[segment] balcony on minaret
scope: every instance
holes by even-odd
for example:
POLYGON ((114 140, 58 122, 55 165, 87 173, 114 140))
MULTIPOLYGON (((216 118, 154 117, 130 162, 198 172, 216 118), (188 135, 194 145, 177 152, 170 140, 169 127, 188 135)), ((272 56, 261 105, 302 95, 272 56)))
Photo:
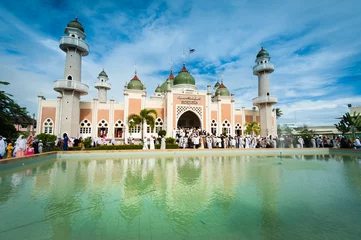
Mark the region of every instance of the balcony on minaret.
POLYGON ((277 102, 277 97, 273 96, 261 96, 257 97, 253 99, 252 100, 254 106, 259 106, 261 104, 266 104, 264 103, 272 104, 276 104, 277 102))
POLYGON ((87 95, 89 90, 89 89, 88 85, 84 84, 84 83, 72 80, 57 80, 55 81, 54 82, 54 90, 61 93, 65 90, 72 90, 80 93, 80 95, 87 95))
POLYGON ((257 65, 253 67, 253 73, 254 75, 258 75, 261 72, 265 72, 272 73, 274 71, 274 67, 273 63, 269 62, 265 62, 267 63, 263 63, 257 64, 257 65))
POLYGON ((98 89, 100 88, 104 88, 108 90, 112 89, 111 88, 111 84, 105 81, 98 81, 100 82, 96 82, 94 86, 94 87, 98 89))
POLYGON ((87 43, 81 39, 69 36, 64 36, 60 38, 60 43, 59 47, 65 52, 67 52, 67 48, 76 48, 80 51, 82 52, 82 56, 87 56, 89 52, 89 47, 87 43))

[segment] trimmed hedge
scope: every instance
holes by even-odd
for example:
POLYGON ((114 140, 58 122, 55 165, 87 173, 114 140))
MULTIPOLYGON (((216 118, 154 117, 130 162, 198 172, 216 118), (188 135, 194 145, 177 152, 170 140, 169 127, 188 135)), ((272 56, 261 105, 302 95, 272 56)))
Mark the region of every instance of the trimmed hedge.
MULTIPOLYGON (((143 147, 143 145, 103 145, 99 146, 90 148, 86 148, 84 149, 90 151, 97 150, 141 150, 143 147)), ((177 149, 180 147, 176 144, 167 144, 166 147, 166 149, 177 149)), ((79 147, 70 147, 69 146, 68 151, 79 151, 82 149, 79 147)), ((161 144, 156 144, 155 147, 155 149, 160 149, 161 144)))

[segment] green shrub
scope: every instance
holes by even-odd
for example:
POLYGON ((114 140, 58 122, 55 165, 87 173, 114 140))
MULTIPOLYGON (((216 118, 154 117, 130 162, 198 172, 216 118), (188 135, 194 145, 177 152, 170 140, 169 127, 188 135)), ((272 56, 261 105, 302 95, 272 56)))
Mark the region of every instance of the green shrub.
POLYGON ((87 137, 89 138, 85 138, 83 141, 83 144, 85 148, 88 148, 92 146, 92 138, 91 137, 87 137))
POLYGON ((162 130, 158 131, 158 136, 161 138, 166 135, 166 130, 162 130))
POLYGON ((176 144, 175 140, 176 141, 174 138, 170 137, 169 137, 167 138, 166 139, 166 144, 176 144))
POLYGON ((58 138, 56 136, 51 134, 42 133, 37 135, 36 134, 36 138, 40 141, 41 140, 44 146, 42 147, 45 148, 46 148, 46 145, 49 141, 52 148, 55 144, 55 140, 58 138))
POLYGON ((70 151, 79 151, 82 149, 79 147, 68 147, 67 150, 70 151))

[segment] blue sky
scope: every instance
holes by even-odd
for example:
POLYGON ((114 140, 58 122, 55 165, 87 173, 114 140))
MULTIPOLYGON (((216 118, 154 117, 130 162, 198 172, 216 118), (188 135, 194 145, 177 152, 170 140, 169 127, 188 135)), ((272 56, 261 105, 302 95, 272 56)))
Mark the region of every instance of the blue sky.
POLYGON ((74 19, 77 12, 87 35, 86 40, 90 47, 90 54, 83 58, 82 81, 90 86, 89 94, 81 99, 85 101, 90 100, 97 95, 94 83, 99 72, 104 68, 109 75, 112 88, 108 95, 118 101, 123 102, 123 85, 134 76, 134 61, 137 65, 138 76, 145 85, 149 96, 153 93, 157 85, 162 83, 167 78, 171 58, 173 61, 173 69, 176 74, 182 68, 182 52, 190 47, 196 49, 187 63, 187 68, 195 77, 197 86, 201 89, 205 89, 208 83, 213 84, 224 75, 224 84, 236 95, 236 107, 252 108, 252 98, 257 97, 257 77, 252 74, 255 57, 262 45, 269 51, 276 69, 271 75, 271 94, 278 96, 279 102, 275 107, 280 107, 284 114, 277 122, 313 125, 331 125, 338 121, 334 118, 348 111, 347 104, 361 104, 361 40, 361 1, 336 1, 332 0, 318 1, 248 1, 242 0, 218 1, 68 1, 24 0, 20 2, 5 0, 0 2, 0 68, 2 75, 0 80, 11 82, 6 91, 12 93, 19 104, 26 106, 30 113, 37 113, 37 96, 41 91, 47 99, 55 99, 57 94, 53 89, 53 81, 63 77, 65 61, 65 55, 58 47, 58 42, 68 22, 74 19))

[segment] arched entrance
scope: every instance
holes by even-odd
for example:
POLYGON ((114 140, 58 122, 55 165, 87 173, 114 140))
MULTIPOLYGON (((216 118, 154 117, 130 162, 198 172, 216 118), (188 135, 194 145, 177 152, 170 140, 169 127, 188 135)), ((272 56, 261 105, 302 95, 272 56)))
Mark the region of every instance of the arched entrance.
POLYGON ((186 111, 180 116, 177 123, 177 127, 180 128, 193 128, 193 127, 197 128, 201 128, 201 122, 199 118, 194 112, 190 111, 186 111))

